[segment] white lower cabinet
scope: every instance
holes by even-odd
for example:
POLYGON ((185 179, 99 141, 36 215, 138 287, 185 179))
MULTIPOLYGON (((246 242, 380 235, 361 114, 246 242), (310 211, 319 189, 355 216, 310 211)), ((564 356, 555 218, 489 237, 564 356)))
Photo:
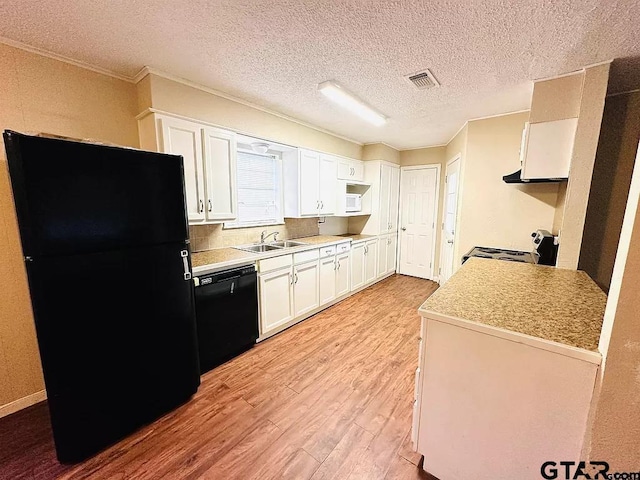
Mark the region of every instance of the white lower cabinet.
POLYGON ((377 248, 378 238, 355 244, 351 247, 351 291, 357 290, 363 286, 372 283, 377 277, 377 248))
POLYGON ((294 319, 294 301, 292 284, 293 282, 293 276, 292 267, 286 268, 266 273, 260 273, 259 277, 260 303, 260 326, 261 336, 294 319))
POLYGON ((338 298, 349 293, 350 289, 350 252, 346 251, 345 253, 337 254, 336 259, 336 298, 338 298))
POLYGON ((381 278, 390 274, 395 273, 397 262, 397 235, 394 233, 385 235, 378 237, 377 252, 378 261, 377 266, 377 278, 381 278))
POLYGON ((352 292, 365 285, 365 248, 366 246, 364 242, 352 244, 350 264, 351 262, 351 275, 350 288, 352 292))
POLYGON ((295 317, 298 317, 319 307, 319 267, 318 260, 293 266, 293 298, 295 317))
POLYGON ((324 305, 330 302, 336 298, 336 291, 337 267, 335 255, 327 257, 320 260, 320 304, 324 305))
POLYGON ((376 237, 376 239, 366 241, 365 246, 364 279, 366 284, 372 283, 376 279, 377 273, 377 245, 378 241, 376 237))

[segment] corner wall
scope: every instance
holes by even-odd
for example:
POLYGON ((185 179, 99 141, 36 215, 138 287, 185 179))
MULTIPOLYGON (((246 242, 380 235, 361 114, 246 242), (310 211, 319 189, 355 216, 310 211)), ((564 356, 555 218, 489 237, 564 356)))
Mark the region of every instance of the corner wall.
POLYGON ((578 268, 587 272, 605 292, 609 291, 630 185, 637 150, 640 139, 640 92, 627 94, 617 95, 606 98, 599 141, 597 150, 584 227, 585 234, 582 243, 578 268))

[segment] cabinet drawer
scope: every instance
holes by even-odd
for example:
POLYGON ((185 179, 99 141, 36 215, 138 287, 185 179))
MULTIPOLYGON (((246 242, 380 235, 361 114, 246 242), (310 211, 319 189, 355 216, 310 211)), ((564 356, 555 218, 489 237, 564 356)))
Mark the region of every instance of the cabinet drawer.
POLYGON ((339 254, 350 251, 350 242, 346 242, 344 243, 338 244, 336 247, 336 253, 339 254))
POLYGON ((310 250, 293 254, 293 258, 294 264, 298 264, 303 263, 310 261, 317 260, 319 257, 319 253, 318 249, 310 250))
POLYGON ((258 266, 258 271, 262 273, 275 270, 282 268, 289 267, 292 265, 292 255, 288 254, 262 260, 259 261, 258 266))
POLYGON ((324 258, 335 255, 336 251, 336 246, 334 245, 330 245, 332 246, 323 247, 319 249, 320 253, 320 258, 324 258))

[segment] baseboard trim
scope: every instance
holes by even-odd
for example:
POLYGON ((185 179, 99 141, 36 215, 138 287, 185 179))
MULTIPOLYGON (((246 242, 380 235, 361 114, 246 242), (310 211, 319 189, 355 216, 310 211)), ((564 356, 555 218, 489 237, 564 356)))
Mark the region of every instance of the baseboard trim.
POLYGON ((16 400, 4 405, 0 406, 0 418, 4 417, 33 405, 42 401, 47 398, 46 391, 42 390, 35 393, 26 396, 16 400))

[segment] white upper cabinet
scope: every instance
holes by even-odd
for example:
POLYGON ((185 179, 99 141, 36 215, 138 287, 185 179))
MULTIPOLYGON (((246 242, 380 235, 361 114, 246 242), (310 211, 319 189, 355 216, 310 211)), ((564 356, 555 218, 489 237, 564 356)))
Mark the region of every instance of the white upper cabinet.
POLYGON ((206 203, 205 207, 207 219, 211 221, 232 220, 236 218, 237 214, 236 165, 236 143, 234 134, 222 130, 209 127, 204 127, 203 132, 203 140, 206 188, 206 203))
POLYGON ((337 178, 341 180, 354 181, 359 182, 364 180, 364 162, 359 160, 355 160, 346 158, 338 158, 337 163, 337 178))
POLYGON ((371 214, 367 220, 362 231, 363 234, 374 235, 381 235, 389 233, 397 232, 398 228, 399 204, 399 193, 400 171, 398 166, 393 164, 381 161, 367 161, 365 167, 365 180, 371 184, 370 193, 371 214))
POLYGON ((195 122, 160 114, 152 113, 139 120, 140 139, 142 148, 183 156, 185 191, 189 224, 216 223, 235 219, 237 215, 236 180, 236 142, 234 133, 195 122))
POLYGON ((298 162, 299 166, 299 183, 298 187, 300 199, 300 215, 317 216, 320 208, 320 185, 319 181, 320 155, 316 152, 304 150, 300 150, 298 162))
POLYGON ((328 215, 333 215, 336 210, 337 182, 337 163, 335 157, 320 154, 319 179, 320 183, 319 187, 320 211, 321 216, 328 215))
POLYGON ((293 218, 334 215, 336 206, 337 184, 337 162, 335 157, 308 150, 300 149, 283 155, 284 167, 285 217, 293 218))
POLYGON ((523 133, 520 156, 522 168, 521 175, 521 180, 550 179, 568 178, 573 150, 577 122, 577 118, 537 123, 526 123, 523 133))
POLYGON ((205 190, 204 167, 202 147, 202 135, 201 126, 192 122, 169 117, 160 117, 158 122, 161 133, 160 137, 162 142, 158 149, 163 152, 183 156, 186 202, 189 222, 199 223, 206 221, 205 206, 206 195, 205 190))

